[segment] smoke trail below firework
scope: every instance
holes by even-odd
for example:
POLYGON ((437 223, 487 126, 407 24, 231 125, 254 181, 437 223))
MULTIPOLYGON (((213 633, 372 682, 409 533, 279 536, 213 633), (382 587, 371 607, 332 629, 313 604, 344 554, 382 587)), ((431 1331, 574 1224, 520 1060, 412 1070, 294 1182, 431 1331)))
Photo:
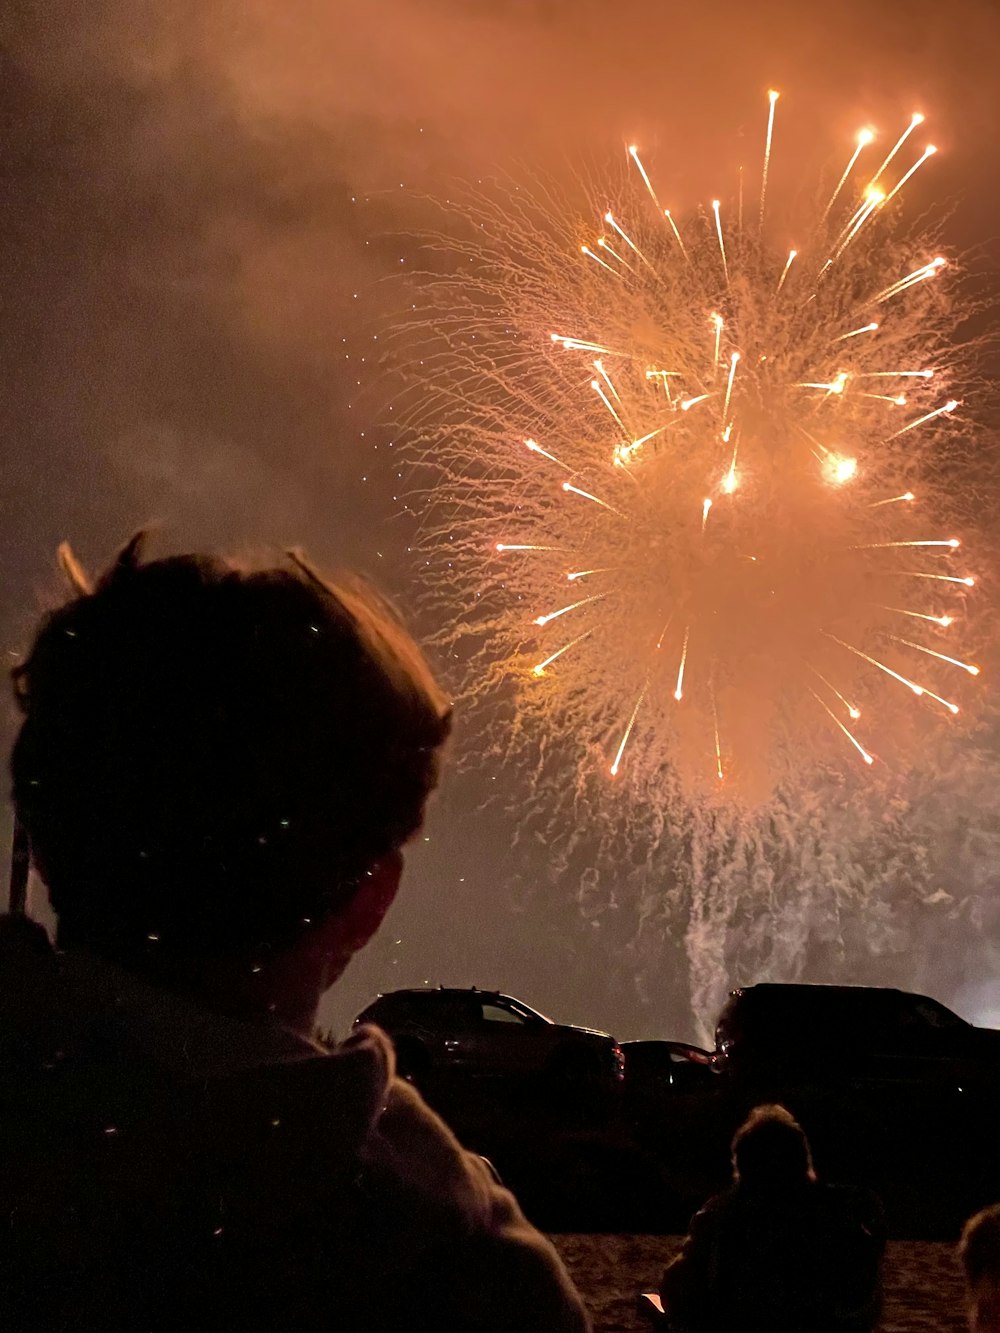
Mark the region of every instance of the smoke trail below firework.
POLYGON ((765 194, 778 96, 771 94, 759 208, 712 201, 710 211, 679 222, 636 147, 629 147, 626 171, 592 190, 589 219, 548 186, 480 192, 463 210, 474 234, 445 241, 458 273, 436 275, 423 360, 435 377, 426 420, 418 431, 437 492, 421 541, 448 572, 441 599, 452 603, 454 643, 476 644, 469 671, 481 694, 505 678, 516 690, 515 744, 572 737, 579 761, 626 788, 670 769, 692 802, 714 789, 751 803, 818 765, 900 765, 924 729, 953 721, 979 668, 957 646, 975 574, 960 537, 957 468, 960 407, 951 387, 957 354, 950 340, 961 313, 950 293, 951 263, 931 233, 903 231, 903 187, 934 153, 933 145, 909 152, 921 115, 881 154, 863 130, 809 237, 779 249, 765 194))

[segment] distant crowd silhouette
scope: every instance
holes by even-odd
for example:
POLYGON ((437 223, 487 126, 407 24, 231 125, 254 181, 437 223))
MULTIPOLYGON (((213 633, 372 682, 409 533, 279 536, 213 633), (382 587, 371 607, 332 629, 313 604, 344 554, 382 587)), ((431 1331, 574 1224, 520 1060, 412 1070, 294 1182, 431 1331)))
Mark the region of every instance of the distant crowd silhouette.
MULTIPOLYGON (((200 553, 146 561, 140 532, 93 586, 67 547, 59 554, 72 596, 43 620, 13 683, 23 719, 11 760, 15 815, 58 922, 55 944, 28 918, 10 914, 0 922, 0 1217, 0 1328, 7 1331, 358 1330, 575 1333, 592 1325, 554 1246, 528 1223, 514 1197, 394 1070, 393 1046, 379 1028, 363 1028, 332 1051, 312 1038, 319 1000, 378 929, 401 883, 404 844, 421 828, 452 721, 449 703, 398 617, 370 587, 353 579, 326 580, 297 552, 277 566, 244 565, 200 553)), ((878 1322, 884 1227, 875 1197, 817 1182, 805 1131, 782 1106, 757 1107, 732 1141, 733 1185, 697 1213, 681 1252, 664 1273, 660 1295, 671 1328, 699 1333, 860 1333, 878 1322)), ((974 1330, 1000 1330, 1000 1208, 970 1221, 962 1243, 974 1330)))

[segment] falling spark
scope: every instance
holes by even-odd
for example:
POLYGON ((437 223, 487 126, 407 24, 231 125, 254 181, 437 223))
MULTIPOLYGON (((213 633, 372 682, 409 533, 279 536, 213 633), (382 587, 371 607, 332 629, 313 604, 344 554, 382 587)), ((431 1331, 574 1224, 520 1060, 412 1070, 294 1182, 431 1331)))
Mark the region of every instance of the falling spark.
POLYGON ((910 122, 879 167, 872 178, 871 185, 877 182, 898 153, 906 141, 913 132, 925 119, 924 115, 918 112, 913 114, 910 122))
POLYGON ((776 290, 776 294, 780 292, 785 281, 790 268, 798 252, 795 248, 789 251, 788 257, 781 274, 776 290))
POLYGON ((620 264, 632 274, 636 276, 636 269, 614 250, 606 238, 602 236, 598 239, 597 243, 599 247, 614 258, 614 260, 620 264))
POLYGON ((607 567, 596 568, 571 572, 567 573, 566 577, 568 581, 574 581, 581 578, 612 571, 613 567, 607 567))
POLYGON ((682 411, 687 412, 696 405, 706 400, 713 395, 707 393, 683 400, 680 405, 682 411))
POLYGON ((702 515, 701 530, 703 534, 706 528, 708 516, 713 504, 712 499, 708 497, 704 499, 702 507, 702 515))
POLYGON ((879 327, 878 322, 872 322, 861 327, 840 335, 832 340, 834 342, 840 341, 867 333, 876 331, 879 327))
POLYGON ((834 261, 840 257, 858 234, 865 223, 872 215, 885 201, 885 194, 878 189, 870 188, 866 196, 866 202, 845 236, 838 246, 833 257, 834 261))
POLYGON ((952 550, 957 549, 961 544, 960 540, 956 538, 937 540, 908 540, 888 541, 876 543, 855 544, 849 549, 862 550, 911 547, 929 547, 946 548, 952 550))
POLYGON ((622 517, 621 512, 602 499, 568 482, 563 482, 562 487, 563 491, 575 494, 592 502, 622 517))
POLYGON ((659 379, 664 389, 665 396, 672 408, 675 406, 675 398, 671 390, 670 381, 671 378, 679 377, 679 372, 675 372, 649 369, 645 373, 646 380, 655 379, 659 379))
POLYGON ((586 244, 581 244, 580 249, 583 254, 594 261, 613 276, 620 279, 621 275, 589 248, 586 244))
POLYGON ((812 665, 810 668, 814 674, 837 698, 842 703, 852 720, 858 720, 861 716, 860 710, 847 699, 839 689, 833 685, 826 676, 825 676, 812 665))
POLYGON ((714 685, 711 685, 711 699, 716 762, 716 772, 719 783, 724 780, 724 773, 722 761, 722 755, 718 717, 717 704, 714 685))
POLYGON ((719 365, 721 336, 724 325, 723 317, 718 312, 713 312, 711 319, 714 327, 715 333, 713 372, 717 371, 719 365))
POLYGON ((591 387, 599 396, 610 414, 620 427, 624 433, 628 433, 627 428, 605 392, 599 381, 595 379, 591 381, 591 387))
POLYGON ((943 415, 950 414, 960 405, 958 400, 952 399, 940 407, 913 420, 886 438, 886 443, 931 420, 943 415))
POLYGON ((905 174, 887 196, 885 202, 888 204, 905 185, 919 168, 926 160, 937 152, 936 145, 928 145, 923 154, 905 174))
POLYGON ((980 667, 944 654, 925 646, 895 635, 890 635, 893 640, 920 652, 924 653, 959 668, 973 676, 980 676, 980 667))
POLYGON ((881 609, 932 623, 944 628, 949 627, 953 622, 953 618, 946 615, 937 615, 891 606, 883 606, 881 609))
POLYGON ((593 630, 591 629, 571 640, 532 668, 532 674, 537 677, 542 676, 549 666, 578 644, 582 642, 593 634, 593 630))
POLYGON ((723 419, 728 418, 728 414, 736 368, 740 360, 740 352, 733 351, 731 358, 729 374, 725 396, 725 400, 723 412, 723 419))
POLYGON ((619 394, 603 365, 602 360, 595 360, 593 364, 599 375, 603 378, 614 397, 620 403, 621 399, 619 394))
POLYGON ((737 228, 741 234, 743 230, 744 202, 744 170, 741 163, 738 170, 738 195, 737 228))
MULTIPOLYGON (((872 203, 873 190, 869 187, 855 211, 843 227, 835 242, 835 251, 872 203)), ((820 276, 833 264, 836 254, 826 260, 821 271, 820 276)))
POLYGON ((924 688, 924 695, 940 704, 944 707, 953 715, 958 715, 960 711, 959 707, 953 702, 946 699, 927 688, 924 688))
POLYGON ((921 696, 927 692, 925 688, 889 667, 873 656, 837 637, 827 631, 821 631, 828 637, 832 639, 844 648, 904 685, 917 696, 921 696))
POLYGON ((942 257, 938 256, 931 262, 915 270, 901 279, 891 284, 873 297, 871 303, 881 303, 896 295, 901 293, 916 283, 934 276, 945 266, 947 261, 942 257))
POLYGON ((689 625, 685 630, 682 651, 674 694, 675 700, 679 702, 683 696, 683 684, 688 648, 690 629, 689 625))
POLYGON ((716 199, 712 201, 712 207, 714 214, 719 246, 727 285, 729 285, 729 272, 720 216, 720 200, 716 199))
POLYGON ((738 481, 735 469, 736 455, 736 449, 734 448, 732 459, 728 470, 721 484, 723 491, 727 494, 731 494, 737 489, 738 481))
POLYGON ((524 439, 524 444, 528 451, 539 455, 567 470, 568 466, 557 457, 542 447, 533 439, 524 439))
POLYGON ((636 439, 627 444, 618 445, 614 453, 615 461, 626 462, 635 454, 649 441, 668 429, 672 422, 668 422, 643 436, 636 439))
POLYGON ((643 689, 638 698, 621 741, 614 761, 610 768, 611 776, 616 777, 619 771, 623 754, 635 724, 636 719, 647 689, 648 685, 643 687, 643 689))
POLYGON ((616 353, 612 349, 596 343, 580 340, 555 333, 551 333, 550 337, 553 342, 560 344, 568 350, 579 350, 592 351, 604 355, 625 355, 621 353, 616 353))
POLYGON ((636 145, 629 146, 628 151, 640 174, 651 198, 659 211, 661 207, 646 171, 639 157, 636 145))
POLYGON ((882 506, 904 502, 913 502, 915 498, 914 492, 908 491, 902 494, 877 501, 869 503, 868 508, 877 508, 882 506))
POLYGON ((497 552, 518 551, 531 551, 554 552, 562 548, 547 545, 519 544, 511 544, 497 543, 495 547, 497 552))
POLYGON ((898 571, 902 575, 936 581, 947 582, 968 587, 976 586, 974 577, 968 576, 963 577, 935 574, 922 571, 898 571))
POLYGON ((868 129, 862 129, 857 135, 857 145, 823 213, 820 225, 824 224, 843 187, 847 181, 863 149, 874 140, 874 133, 868 129))
POLYGON ((686 259, 688 259, 688 254, 676 224, 669 209, 664 209, 664 215, 669 223, 679 246, 686 259))
POLYGON ((634 252, 647 268, 653 271, 652 267, 646 257, 634 243, 629 236, 622 228, 616 220, 610 211, 604 214, 604 219, 618 234, 634 252))
POLYGON ((761 186, 759 222, 761 227, 763 227, 765 208, 765 200, 772 144, 772 140, 776 101, 780 94, 772 88, 769 92, 769 107, 761 186))
POLYGON ((866 764, 870 766, 874 763, 874 758, 860 743, 843 723, 837 717, 821 697, 814 691, 810 691, 816 700, 847 739, 857 751, 866 764))
POLYGON ((933 378, 934 371, 929 369, 918 370, 875 371, 856 373, 854 377, 859 379, 872 378, 890 378, 913 377, 924 379, 933 378))
POLYGON ((586 598, 565 606, 555 611, 536 617, 533 623, 537 626, 543 627, 552 621, 586 605, 602 600, 610 594, 606 592, 586 598))

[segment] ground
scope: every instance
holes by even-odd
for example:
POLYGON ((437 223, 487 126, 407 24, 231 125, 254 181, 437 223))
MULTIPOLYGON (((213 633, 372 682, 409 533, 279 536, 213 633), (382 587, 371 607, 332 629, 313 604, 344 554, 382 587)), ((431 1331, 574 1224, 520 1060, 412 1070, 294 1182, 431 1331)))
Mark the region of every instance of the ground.
MULTIPOLYGON (((665 1262, 679 1247, 680 1237, 632 1235, 566 1235, 552 1237, 592 1314, 595 1333, 648 1333, 649 1325, 638 1312, 636 1299, 638 1291, 655 1287, 665 1262)), ((941 1242, 900 1241, 889 1243, 885 1268, 885 1310, 880 1333, 962 1333, 965 1328, 962 1281, 954 1244, 941 1242)))

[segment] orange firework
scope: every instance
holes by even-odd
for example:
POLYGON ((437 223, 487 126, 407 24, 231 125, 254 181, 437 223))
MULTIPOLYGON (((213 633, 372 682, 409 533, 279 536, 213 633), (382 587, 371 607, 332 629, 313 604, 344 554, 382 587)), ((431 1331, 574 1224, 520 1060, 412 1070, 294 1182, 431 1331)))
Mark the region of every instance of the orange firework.
POLYGON ((667 208, 655 165, 630 144, 623 173, 580 213, 552 185, 480 195, 469 204, 473 236, 448 239, 458 263, 427 288, 436 390, 419 415, 420 462, 431 469, 436 494, 423 531, 429 558, 446 551, 449 581, 437 591, 454 609, 452 641, 475 640, 470 667, 480 692, 502 677, 515 682, 522 735, 569 737, 618 781, 668 768, 689 788, 766 789, 782 771, 807 763, 895 761, 909 742, 915 708, 946 722, 960 712, 963 683, 979 669, 953 646, 975 578, 959 540, 940 527, 959 510, 935 462, 962 421, 951 336, 959 317, 948 283, 956 267, 933 234, 903 233, 904 186, 935 152, 909 142, 925 118, 917 112, 874 170, 863 169, 876 133, 865 128, 808 237, 786 235, 768 187, 778 94, 770 92, 759 205, 751 221, 719 199, 687 219, 667 208))

